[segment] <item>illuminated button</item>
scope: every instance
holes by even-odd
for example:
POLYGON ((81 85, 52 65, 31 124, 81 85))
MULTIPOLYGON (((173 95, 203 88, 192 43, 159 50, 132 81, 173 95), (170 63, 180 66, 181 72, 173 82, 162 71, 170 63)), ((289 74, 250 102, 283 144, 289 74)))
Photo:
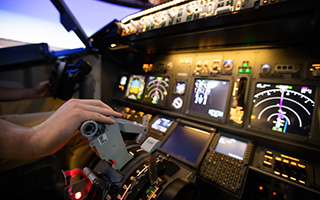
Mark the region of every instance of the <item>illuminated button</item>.
POLYGON ((298 163, 294 162, 289 163, 294 166, 297 166, 297 164, 298 163))
POLYGON ((280 157, 276 157, 275 160, 279 161, 283 161, 282 160, 280 157))
POLYGON ((273 157, 266 155, 263 156, 266 158, 272 160, 273 158, 273 157))
POLYGON ((296 181, 296 178, 292 177, 290 177, 291 180, 296 181))
POLYGON ((81 192, 79 191, 80 192, 76 192, 74 196, 74 197, 76 200, 81 199, 82 195, 83 196, 81 192))
POLYGON ((264 0, 263 3, 266 4, 268 3, 268 0, 264 0))
POLYGON ((289 160, 283 159, 283 162, 288 164, 289 162, 289 160))
POLYGON ((280 172, 276 171, 274 171, 274 174, 279 175, 280 175, 280 172))
POLYGON ((243 61, 242 67, 248 67, 249 65, 249 61, 243 61))
POLYGON ((239 68, 238 72, 240 73, 244 73, 244 69, 243 68, 239 68))
POLYGON ((182 12, 180 12, 179 11, 178 16, 182 16, 182 12))
POLYGON ((177 22, 180 22, 181 20, 181 18, 177 18, 177 22))
POLYGON ((307 167, 306 166, 301 164, 298 164, 298 167, 303 168, 307 167))
POLYGON ((227 1, 226 5, 232 5, 233 1, 232 0, 228 0, 230 1, 227 1))

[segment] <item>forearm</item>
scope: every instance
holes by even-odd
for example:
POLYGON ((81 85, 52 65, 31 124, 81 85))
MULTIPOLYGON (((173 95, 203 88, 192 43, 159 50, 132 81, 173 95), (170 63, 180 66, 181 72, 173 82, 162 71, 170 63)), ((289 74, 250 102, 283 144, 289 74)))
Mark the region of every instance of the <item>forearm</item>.
POLYGON ((25 99, 38 98, 38 96, 33 88, 0 88, 0 101, 5 101, 20 100, 25 99))

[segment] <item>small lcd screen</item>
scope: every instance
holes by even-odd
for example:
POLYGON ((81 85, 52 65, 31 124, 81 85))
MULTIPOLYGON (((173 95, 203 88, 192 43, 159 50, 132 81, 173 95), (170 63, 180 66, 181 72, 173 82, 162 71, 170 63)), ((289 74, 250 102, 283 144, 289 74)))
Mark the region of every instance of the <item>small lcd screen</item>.
POLYGON ((166 132, 168 128, 169 128, 173 121, 172 120, 160 117, 156 119, 151 126, 151 128, 158 130, 162 132, 166 132))
POLYGON ((223 118, 226 107, 227 97, 228 97, 229 81, 227 80, 219 80, 199 79, 195 79, 192 95, 189 107, 189 112, 195 113, 214 118, 223 118))
POLYGON ((240 141, 237 140, 233 138, 229 138, 224 136, 220 136, 218 143, 215 149, 215 151, 229 156, 235 158, 239 160, 243 160, 244 155, 246 150, 247 144, 247 143, 240 141))
POLYGON ((251 118, 251 124, 253 127, 257 127, 275 132, 280 134, 289 133, 305 136, 309 136, 311 126, 313 111, 315 104, 315 95, 316 89, 314 86, 304 85, 283 84, 267 83, 262 83, 257 83, 253 100, 253 106, 251 118))
POLYGON ((161 147, 162 150, 164 150, 169 153, 176 156, 181 159, 189 162, 193 164, 196 164, 201 153, 204 149, 206 145, 209 141, 210 133, 194 127, 185 124, 179 123, 177 126, 165 141, 161 147))
POLYGON ((126 97, 129 99, 136 100, 138 100, 142 98, 143 92, 145 85, 145 78, 144 76, 136 75, 131 75, 129 81, 127 90, 125 96, 126 97))
POLYGON ((183 95, 185 93, 186 83, 183 81, 177 81, 176 83, 175 90, 175 94, 178 94, 183 95))
POLYGON ((147 82, 146 89, 143 102, 150 103, 163 106, 164 105, 166 100, 169 93, 168 88, 169 90, 169 77, 161 77, 149 76, 147 82))

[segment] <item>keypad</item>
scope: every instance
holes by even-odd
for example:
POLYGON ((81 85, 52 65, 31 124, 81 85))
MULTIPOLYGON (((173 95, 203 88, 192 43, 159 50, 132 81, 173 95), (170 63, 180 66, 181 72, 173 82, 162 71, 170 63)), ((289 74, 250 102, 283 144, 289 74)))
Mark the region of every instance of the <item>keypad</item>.
POLYGON ((242 180, 242 173, 244 164, 242 160, 235 159, 223 154, 213 151, 211 154, 207 155, 207 158, 202 165, 200 171, 200 175, 205 178, 218 184, 234 192, 240 187, 242 180))

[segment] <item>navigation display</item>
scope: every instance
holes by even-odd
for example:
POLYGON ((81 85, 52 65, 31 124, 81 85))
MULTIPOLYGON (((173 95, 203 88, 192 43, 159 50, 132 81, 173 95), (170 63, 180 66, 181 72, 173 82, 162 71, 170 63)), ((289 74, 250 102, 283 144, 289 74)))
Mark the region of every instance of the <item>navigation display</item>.
POLYGON ((167 151, 167 152, 176 156, 183 160, 185 160, 193 164, 196 164, 198 160, 201 153, 205 150, 204 148, 209 141, 210 143, 209 136, 210 138, 210 133, 197 128, 195 128, 185 124, 179 123, 163 144, 160 149, 167 151))
POLYGON ((127 90, 125 96, 126 97, 129 99, 136 100, 138 100, 142 98, 143 91, 145 86, 145 78, 144 76, 136 75, 131 75, 129 81, 127 90))
POLYGON ((176 84, 174 93, 177 94, 183 95, 185 92, 186 86, 186 82, 184 81, 177 81, 176 84))
POLYGON ((315 103, 315 87, 306 85, 279 84, 271 83, 262 83, 260 82, 256 84, 255 94, 253 100, 253 108, 251 118, 251 125, 279 133, 291 133, 303 136, 308 136, 311 129, 312 116, 315 103))
POLYGON ((169 83, 169 77, 161 77, 149 76, 147 82, 146 89, 143 102, 150 103, 157 105, 164 106, 165 103, 168 95, 169 83))
POLYGON ((189 112, 195 113, 214 118, 223 118, 225 113, 226 106, 228 94, 229 84, 229 80, 223 80, 201 79, 195 79, 192 95, 189 107, 189 112))
POLYGON ((224 136, 220 136, 218 143, 215 149, 215 151, 229 156, 235 158, 239 160, 243 160, 244 155, 247 147, 247 143, 240 141, 237 140, 233 138, 229 138, 224 136))
POLYGON ((151 128, 158 130, 162 132, 166 132, 168 128, 169 128, 173 121, 169 119, 161 117, 159 117, 159 119, 158 117, 154 123, 153 121, 153 125, 152 123, 151 128))

